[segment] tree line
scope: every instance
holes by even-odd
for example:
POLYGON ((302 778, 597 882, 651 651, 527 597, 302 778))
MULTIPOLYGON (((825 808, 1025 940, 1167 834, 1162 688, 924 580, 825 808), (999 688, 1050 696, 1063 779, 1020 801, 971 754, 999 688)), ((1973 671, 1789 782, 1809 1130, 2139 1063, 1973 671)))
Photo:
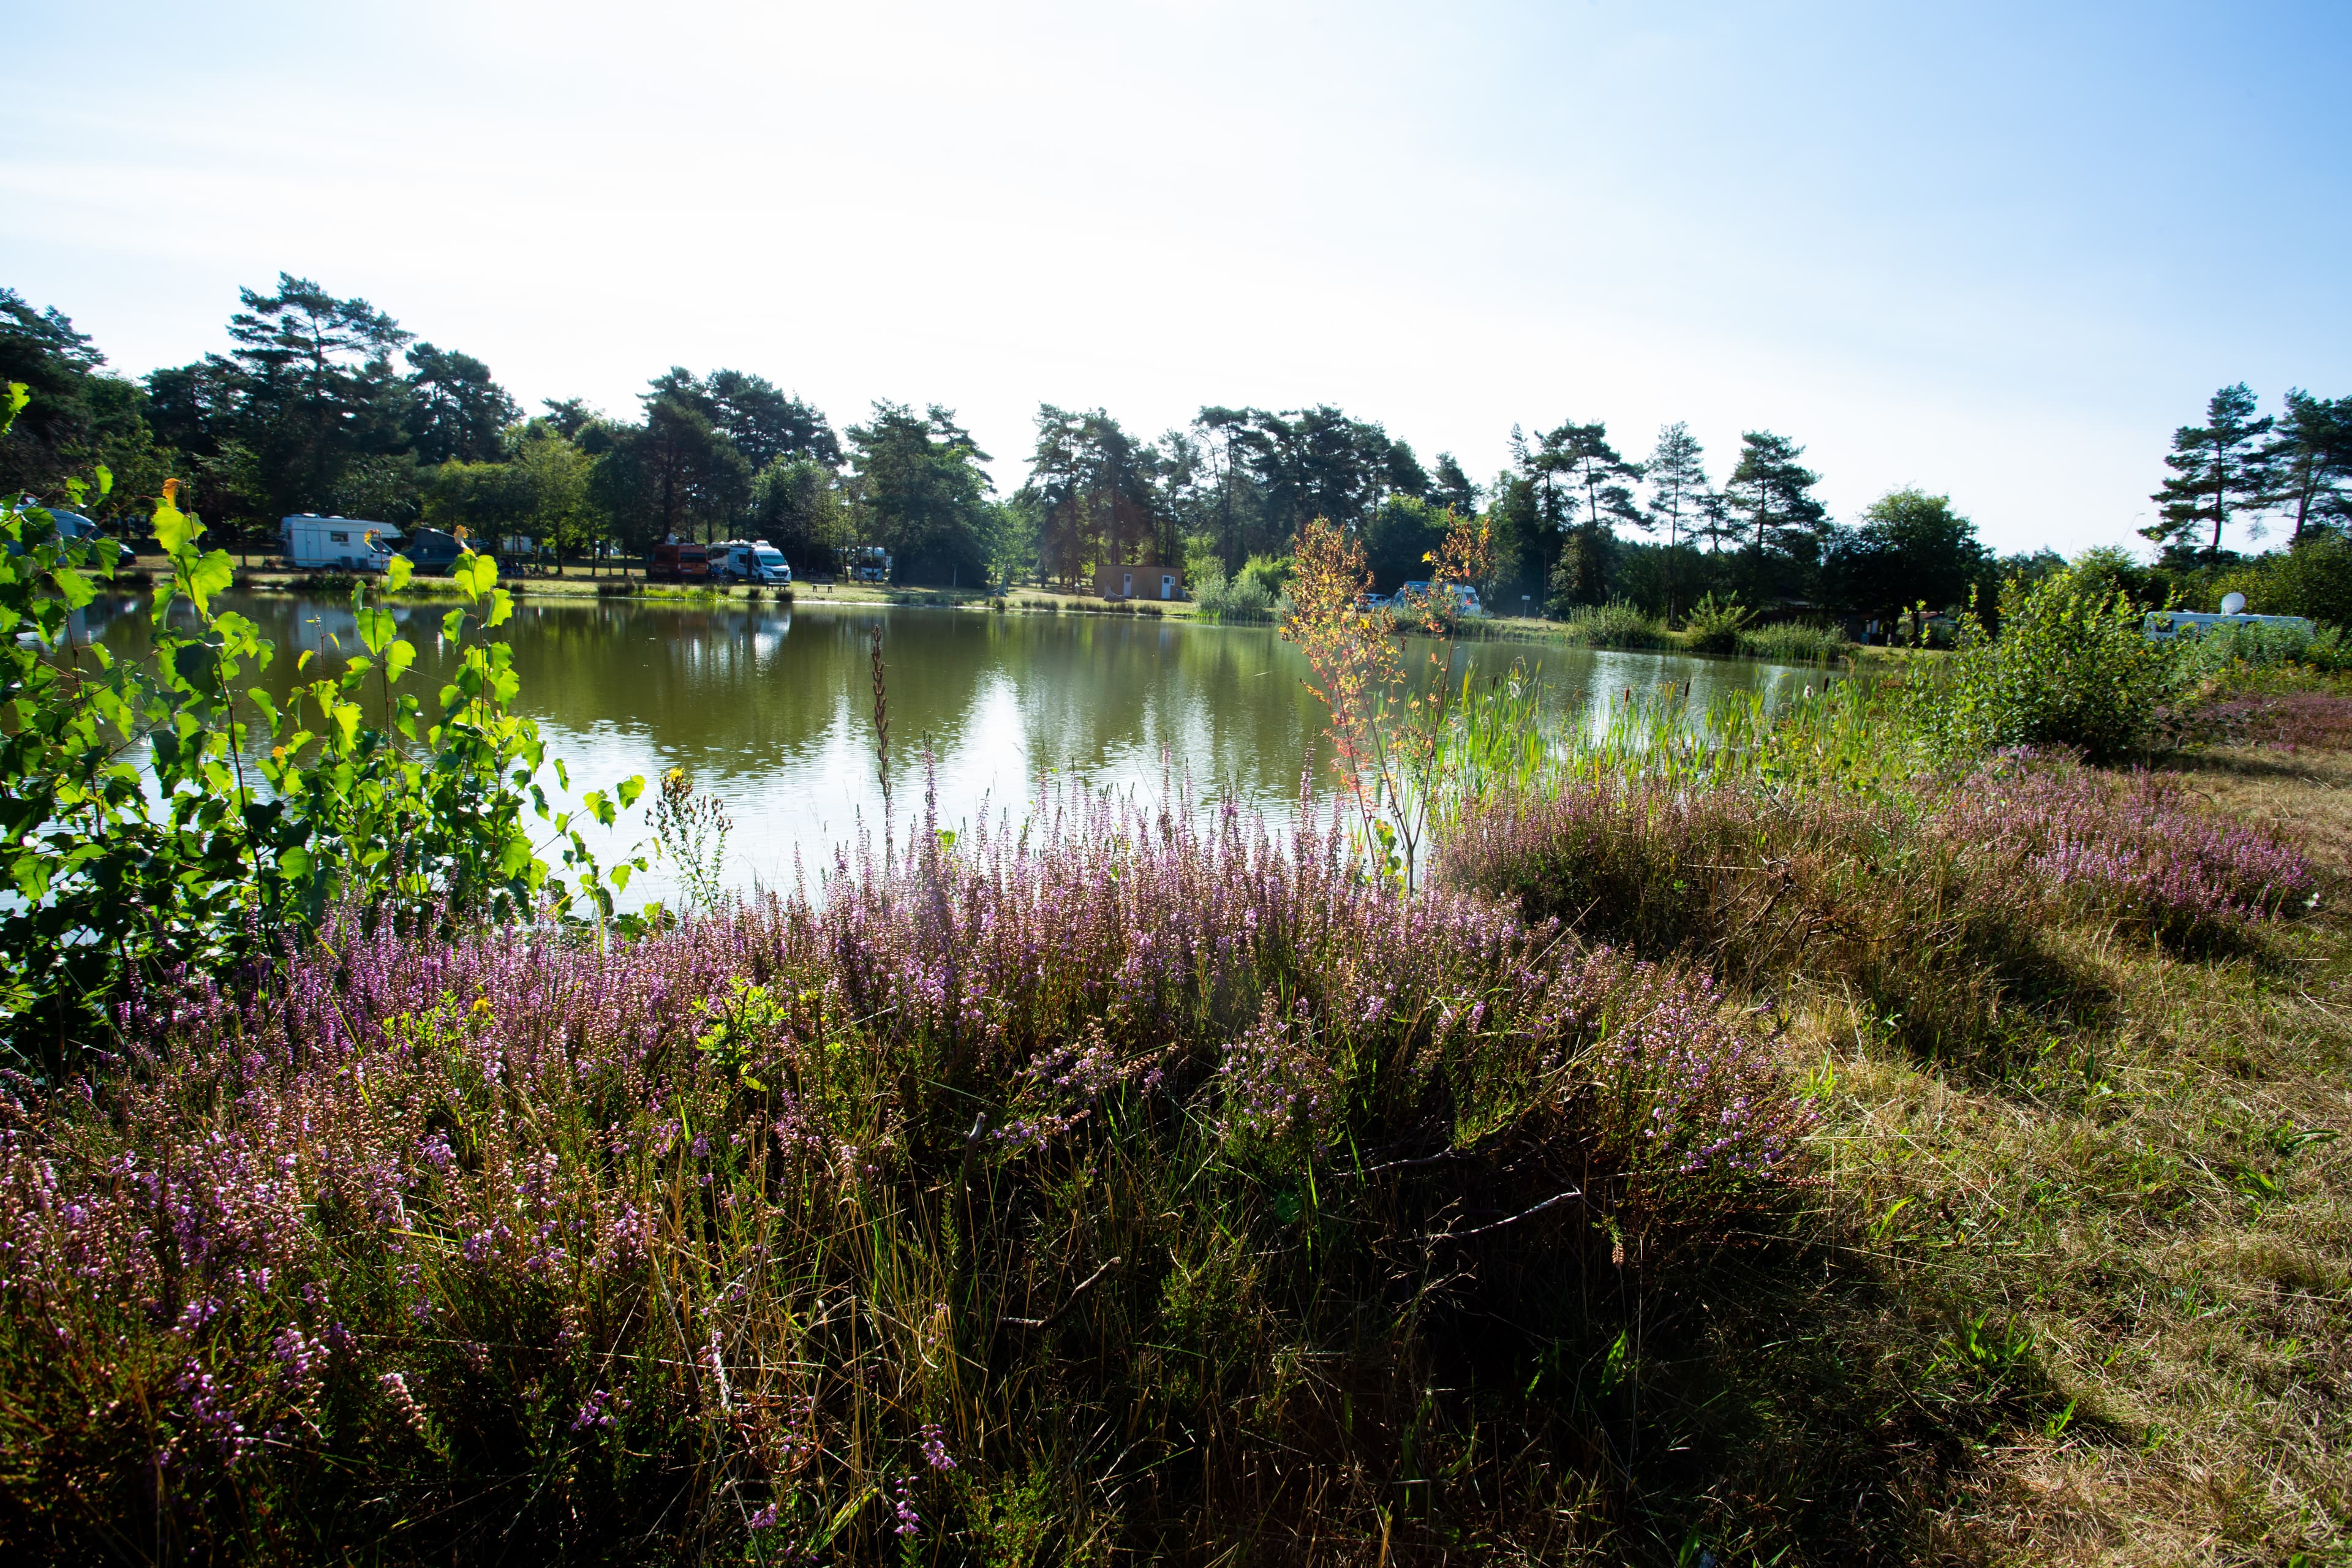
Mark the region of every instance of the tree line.
MULTIPOLYGON (((837 431, 823 411, 749 371, 671 369, 652 380, 625 416, 557 398, 527 414, 478 358, 421 340, 374 306, 282 273, 273 292, 241 289, 224 351, 134 380, 116 375, 69 319, 0 288, 0 378, 26 382, 34 400, 0 461, 0 489, 40 494, 91 461, 108 464, 123 496, 152 495, 177 476, 215 525, 267 541, 284 514, 311 510, 451 529, 495 542, 523 534, 563 560, 635 560, 664 538, 765 537, 805 573, 827 571, 845 551, 883 548, 902 583, 1085 584, 1100 564, 1181 565, 1196 580, 1249 571, 1276 583, 1301 524, 1324 516, 1359 537, 1382 589, 1419 576, 1453 516, 1484 516, 1495 546, 1486 597, 1496 609, 1556 615, 1615 600, 1673 617, 1708 594, 1768 610, 1890 616, 1917 603, 1949 608, 2007 574, 2046 570, 2054 555, 1996 557, 1946 497, 1912 488, 1887 493, 1847 523, 1832 518, 1795 438, 1749 430, 1720 470, 1685 425, 1669 425, 1636 457, 1598 420, 1511 431, 1508 464, 1481 483, 1447 452, 1427 461, 1381 425, 1328 405, 1285 411, 1207 405, 1185 426, 1142 438, 1106 411, 1040 406, 1024 483, 999 495, 983 453, 950 408, 885 403, 837 431)), ((2226 524, 2278 518, 2295 540, 2352 527, 2352 402, 2290 392, 2282 415, 2263 419, 2242 384, 2215 394, 2204 424, 2178 431, 2152 537, 2175 568, 2219 569, 2240 558, 2221 549, 2226 524)))

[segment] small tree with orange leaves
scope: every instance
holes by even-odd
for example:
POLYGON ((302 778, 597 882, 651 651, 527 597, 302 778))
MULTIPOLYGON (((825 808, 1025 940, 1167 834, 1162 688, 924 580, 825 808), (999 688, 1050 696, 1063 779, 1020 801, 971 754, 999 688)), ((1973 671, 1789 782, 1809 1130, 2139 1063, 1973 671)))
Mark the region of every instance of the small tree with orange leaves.
POLYGON ((1302 529, 1294 542, 1295 571, 1287 590, 1292 606, 1281 632, 1305 653, 1310 667, 1309 687, 1327 707, 1342 792, 1357 814, 1364 848, 1377 854, 1384 871, 1410 888, 1416 878, 1418 855, 1446 779, 1455 691, 1450 670, 1459 602, 1454 591, 1486 575, 1492 556, 1488 524, 1448 511, 1449 529, 1438 551, 1423 558, 1433 567, 1430 591, 1410 601, 1404 615, 1372 601, 1362 544, 1327 519, 1318 518, 1302 529), (1427 655, 1428 673, 1418 691, 1409 675, 1400 639, 1407 628, 1424 631, 1439 640, 1427 655))

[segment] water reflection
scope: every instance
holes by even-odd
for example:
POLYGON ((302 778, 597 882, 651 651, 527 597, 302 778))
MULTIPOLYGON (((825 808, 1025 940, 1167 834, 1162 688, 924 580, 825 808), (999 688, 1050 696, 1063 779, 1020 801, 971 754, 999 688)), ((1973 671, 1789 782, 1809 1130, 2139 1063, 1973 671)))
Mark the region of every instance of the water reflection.
MULTIPOLYGON (((1302 657, 1268 627, 1216 627, 1125 617, 1013 616, 848 605, 739 606, 524 600, 509 631, 521 700, 583 789, 680 765, 725 801, 735 821, 730 880, 740 887, 790 885, 800 861, 813 876, 838 845, 880 822, 882 801, 874 768, 868 632, 883 625, 898 822, 922 808, 919 753, 927 741, 936 760, 937 810, 944 826, 971 821, 983 808, 1020 811, 1049 774, 1158 797, 1170 765, 1203 794, 1226 787, 1260 811, 1286 812, 1306 773, 1319 795, 1330 787, 1329 753, 1302 657)), ((1790 672, 1732 662, 1496 643, 1458 647, 1454 668, 1506 668, 1514 658, 1540 664, 1548 701, 1589 704, 1597 714, 1623 692, 1687 679, 1702 700, 1714 689, 1773 683, 1790 672)), ((357 647, 348 603, 243 596, 233 601, 282 652, 260 682, 283 697, 300 649, 336 658, 357 647)), ((455 658, 439 635, 446 606, 426 604, 394 609, 421 658, 412 689, 429 698, 455 658)), ((91 630, 131 653, 145 640, 145 615, 96 607, 91 630)), ((670 879, 656 874, 649 893, 670 894, 670 879)))

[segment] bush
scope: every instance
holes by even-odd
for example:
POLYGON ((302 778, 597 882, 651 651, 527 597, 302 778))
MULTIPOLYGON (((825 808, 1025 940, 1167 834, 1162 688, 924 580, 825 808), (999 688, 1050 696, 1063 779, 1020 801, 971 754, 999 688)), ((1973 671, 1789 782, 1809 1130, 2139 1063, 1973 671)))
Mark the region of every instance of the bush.
POLYGON ((2197 596, 2197 608, 2217 610, 2221 597, 2233 591, 2245 594, 2249 609, 2257 613, 2303 616, 2331 626, 2352 626, 2352 542, 2328 529, 2310 531, 2284 551, 2258 556, 2215 576, 2208 591, 2197 596))
POLYGON ((1525 919, 1569 921, 1590 941, 1615 943, 1649 959, 1696 958, 1738 984, 1777 984, 1790 974, 1853 991, 1916 1047, 1938 1055, 1965 1055, 2004 1035, 2003 1006, 2011 994, 2063 996, 2070 983, 2040 954, 2036 932, 2051 920, 2068 913, 2097 919, 2179 947, 2208 947, 2309 903, 2317 876, 2304 853, 2280 837, 2211 814, 2178 784, 2140 775, 2112 776, 2056 759, 2009 755, 1949 782, 1919 784, 1915 799, 1877 803, 1735 783, 1700 789, 1611 775, 1570 783, 1550 793, 1506 792, 1468 811, 1436 858, 1434 884, 1509 900, 1525 919))
POLYGON ((1670 640, 1663 625, 1631 605, 1618 600, 1599 605, 1580 606, 1570 612, 1564 627, 1563 637, 1571 644, 1588 647, 1629 649, 1644 649, 1666 647, 1670 640))
POLYGON ((1842 629, 1819 623, 1784 622, 1742 630, 1738 635, 1739 650, 1752 658, 1782 662, 1822 662, 1848 655, 1854 646, 1842 629))
POLYGON ((1685 616, 1685 631, 1689 646, 1696 651, 1726 655, 1739 652, 1741 631, 1753 613, 1732 599, 1719 600, 1711 593, 1703 595, 1685 616))
POLYGON ((1996 845, 2023 852, 2048 900, 2101 915, 2179 947, 2203 946, 2235 934, 2249 923, 2306 908, 2316 889, 2315 869, 2301 851, 2273 834, 2210 812, 2179 783, 2141 773, 2109 774, 2051 759, 1997 758, 1938 798, 1935 830, 1952 842, 1996 845))
MULTIPOLYGON (((439 624, 457 659, 434 725, 399 683, 416 654, 363 582, 352 589, 358 646, 337 670, 322 665, 280 705, 249 682, 276 655, 248 618, 214 604, 233 578, 226 552, 202 549, 203 524, 176 508, 174 481, 152 514, 172 575, 155 593, 147 647, 135 658, 81 648, 66 634, 72 616, 112 579, 120 552, 109 541, 63 539, 45 509, 0 502, 0 633, 14 633, 0 658, 0 837, 7 843, 13 898, 0 908, 0 1059, 44 1074, 81 1069, 86 1054, 119 1045, 118 1006, 192 966, 217 974, 268 962, 342 901, 395 919, 514 919, 570 910, 576 896, 603 922, 627 873, 606 883, 571 814, 554 812, 523 787, 545 758, 537 726, 509 710, 517 687, 506 645, 482 637, 512 612, 488 557, 462 556, 455 585, 467 600, 439 624), (540 858, 539 848, 561 849, 562 874, 540 858)), ((591 791, 579 819, 614 820, 614 801, 591 791)), ((409 563, 395 557, 385 588, 403 586, 409 563)), ((643 785, 635 780, 620 791, 623 808, 643 785)))
POLYGON ((1271 620, 1275 612, 1276 597, 1265 588, 1262 578, 1245 574, 1229 579, 1217 570, 1194 581, 1192 597, 1202 616, 1222 621, 1254 622, 1271 620))
POLYGON ((1703 981, 1564 942, 1485 903, 1363 879, 1336 831, 1277 846, 1229 811, 1216 820, 1075 804, 1010 837, 978 831, 950 849, 925 823, 896 873, 845 857, 825 887, 613 949, 510 932, 446 942, 344 928, 257 998, 199 984, 140 1002, 134 1034, 157 1045, 109 1094, 0 1099, 0 1218, 9 1243, 0 1300, 0 1542, 23 1560, 51 1560, 103 1530, 189 1558, 478 1560, 520 1538, 551 1559, 888 1561, 911 1519, 954 1560, 982 1560, 1019 1487, 1030 1530, 1150 1561, 1238 1542, 1275 1560, 1389 1530, 1417 1562, 1469 1531, 1528 1560, 1554 1558, 1593 1480, 1593 1418, 1528 1372, 1601 1361, 1629 1329, 1619 1292, 1579 1289, 1631 1249, 1668 1275, 1782 1194, 1810 1114, 1703 981), (1095 1432, 1154 1462, 1155 1479, 1105 1462, 1095 1432), (1407 1518, 1381 1477, 1428 1475, 1407 1518), (1430 1407, 1431 1367, 1444 1366, 1460 1403, 1430 1407))
POLYGON ((2342 637, 2334 628, 2319 634, 2292 625, 2217 625, 2197 633, 2181 632, 2173 638, 2168 647, 2176 679, 2184 683, 2237 673, 2248 669, 2268 669, 2299 662, 2327 668, 2341 661, 2342 637))
POLYGON ((1278 605, 1285 596, 1289 580, 1296 568, 1295 560, 1289 554, 1278 557, 1263 554, 1254 554, 1248 557, 1235 577, 1236 583, 1254 583, 1266 596, 1269 603, 1278 605))
POLYGON ((2097 762, 2126 752, 2142 743, 2176 682, 2176 664, 2168 650, 2145 637, 2142 614, 2123 590, 2069 569, 2027 585, 2014 578, 2002 589, 2002 628, 1998 639, 1989 637, 1973 614, 1963 616, 1958 650, 1923 673, 1914 685, 1913 718, 1933 746, 1947 756, 1977 753, 2005 746, 2070 748, 2097 762))
POLYGON ((2015 895, 2023 857, 1917 835, 1904 810, 1736 784, 1693 790, 1663 782, 1603 776, 1537 795, 1507 795, 1472 811, 1439 851, 1434 884, 1508 900, 1525 919, 1570 921, 1589 942, 1615 943, 1649 959, 1693 958, 1743 987, 1793 972, 1851 989, 1870 1002, 1874 1016, 1900 1018, 1902 1037, 1923 1052, 1965 1056, 1999 1027, 2004 980, 2031 969, 2032 920, 2015 895))

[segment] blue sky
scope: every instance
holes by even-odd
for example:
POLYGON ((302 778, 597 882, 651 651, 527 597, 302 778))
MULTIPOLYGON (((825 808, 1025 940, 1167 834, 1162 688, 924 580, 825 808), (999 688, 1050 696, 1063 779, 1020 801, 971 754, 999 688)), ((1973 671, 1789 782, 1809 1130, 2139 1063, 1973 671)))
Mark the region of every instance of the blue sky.
POLYGON ((1947 491, 2003 550, 2126 542, 2147 511, 2169 436, 2220 384, 2246 379, 2272 410, 2288 386, 2352 393, 2351 5, 68 5, 33 8, 9 24, 14 121, 0 164, 0 281, 69 313, 128 374, 216 350, 238 285, 268 287, 281 268, 373 301, 427 340, 479 355, 524 400, 576 394, 617 412, 667 365, 759 371, 849 423, 876 397, 954 406, 1016 483, 1037 403, 1105 407, 1144 434, 1183 422, 1199 405, 1335 403, 1485 477, 1504 462, 1509 428, 1601 417, 1632 456, 1668 420, 1687 420, 1720 473, 1743 428, 1773 428, 1804 443, 1841 517, 1897 484, 1947 491))

